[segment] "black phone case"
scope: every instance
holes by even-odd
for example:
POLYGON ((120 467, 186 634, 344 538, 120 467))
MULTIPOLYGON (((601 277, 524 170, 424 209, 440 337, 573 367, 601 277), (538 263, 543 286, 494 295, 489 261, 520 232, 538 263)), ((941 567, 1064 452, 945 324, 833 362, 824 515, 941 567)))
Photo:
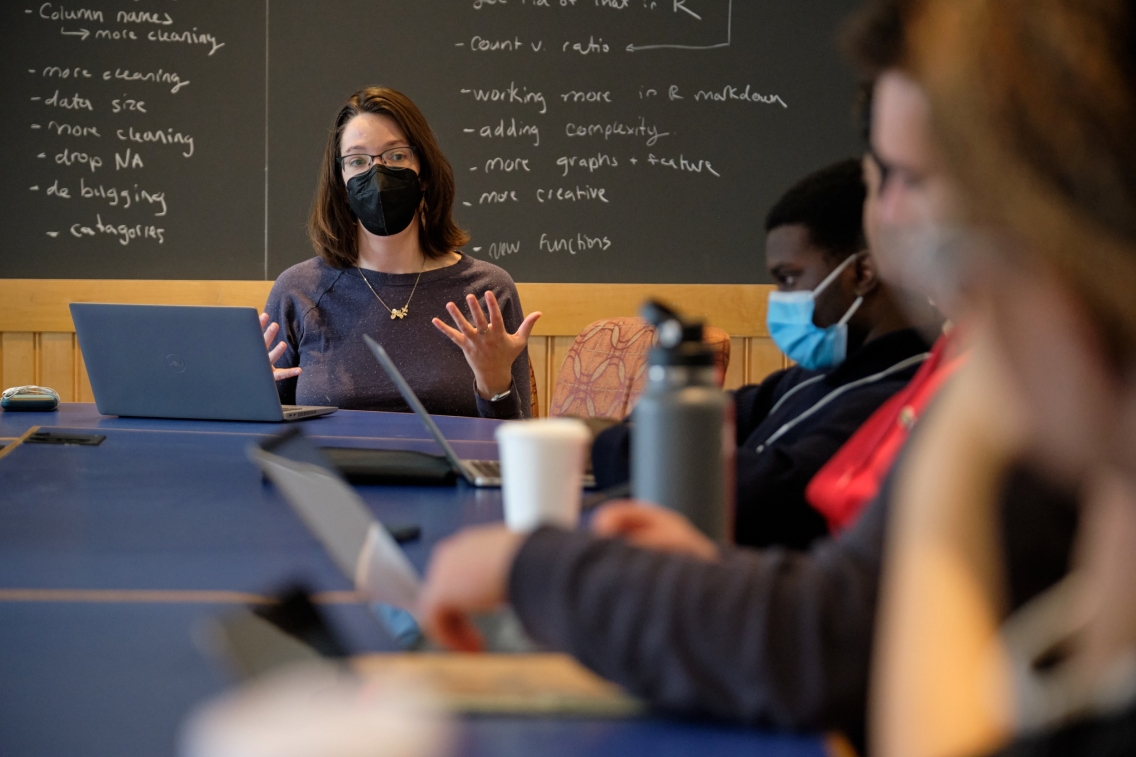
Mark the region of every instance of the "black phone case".
POLYGON ((444 486, 456 483, 457 475, 446 457, 408 450, 382 450, 336 447, 326 447, 319 449, 325 458, 352 484, 388 484, 444 486))
POLYGON ((59 403, 54 397, 39 395, 17 395, 0 399, 0 408, 6 411, 28 411, 35 412, 52 411, 57 409, 59 403))

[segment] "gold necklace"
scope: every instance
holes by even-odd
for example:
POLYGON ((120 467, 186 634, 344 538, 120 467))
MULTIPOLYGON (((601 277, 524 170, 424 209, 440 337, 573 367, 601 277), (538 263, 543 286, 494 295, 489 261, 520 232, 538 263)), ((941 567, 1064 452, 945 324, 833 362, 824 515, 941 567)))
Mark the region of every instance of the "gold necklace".
POLYGON ((419 273, 406 304, 401 308, 393 309, 388 306, 377 293, 366 277, 362 270, 358 265, 356 266, 363 280, 372 293, 389 313, 392 320, 405 318, 408 314, 409 305, 425 267, 426 260, 424 255, 422 266, 419 273))

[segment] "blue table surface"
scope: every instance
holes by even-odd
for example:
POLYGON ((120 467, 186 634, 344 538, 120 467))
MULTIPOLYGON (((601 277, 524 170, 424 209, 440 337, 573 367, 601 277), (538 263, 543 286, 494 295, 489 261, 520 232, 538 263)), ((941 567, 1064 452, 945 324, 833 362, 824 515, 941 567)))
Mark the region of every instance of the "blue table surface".
MULTIPOLYGON (((0 590, 204 591, 267 594, 298 580, 320 593, 352 589, 308 531, 244 455, 248 445, 283 428, 283 424, 182 421, 105 417, 86 404, 65 404, 55 413, 0 413, 0 438, 18 437, 32 426, 91 431, 107 435, 100 446, 20 445, 0 460, 0 590)), ((233 605, 168 598, 160 601, 37 599, 7 591, 0 600, 0 755, 173 755, 179 724, 194 705, 228 688, 232 679, 194 646, 194 629, 233 605)), ((505 718, 474 718, 463 720, 459 752, 464 755, 629 754, 677 755, 708 751, 723 754, 824 755, 823 744, 817 738, 767 735, 747 729, 658 718, 620 721, 505 718)), ((360 494, 377 517, 389 525, 413 523, 421 526, 422 538, 404 547, 411 561, 423 571, 433 544, 467 525, 496 521, 503 517, 499 490, 456 487, 359 487, 360 494)), ((299 423, 321 445, 439 450, 413 415, 341 411, 331 416, 299 423)), ((350 603, 323 605, 333 627, 358 651, 393 649, 390 640, 366 607, 350 603)), ((496 458, 493 420, 441 417, 437 422, 463 457, 496 458)))

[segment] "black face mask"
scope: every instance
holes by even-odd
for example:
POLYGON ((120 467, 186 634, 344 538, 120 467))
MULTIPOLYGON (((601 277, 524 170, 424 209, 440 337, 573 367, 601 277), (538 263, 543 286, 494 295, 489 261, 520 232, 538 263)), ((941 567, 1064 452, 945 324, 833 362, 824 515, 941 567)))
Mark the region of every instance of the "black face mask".
POLYGON ((388 236, 397 234, 406 229, 413 220, 423 195, 417 172, 408 168, 395 169, 375 163, 367 172, 351 178, 346 184, 349 207, 367 230, 378 236, 388 236))

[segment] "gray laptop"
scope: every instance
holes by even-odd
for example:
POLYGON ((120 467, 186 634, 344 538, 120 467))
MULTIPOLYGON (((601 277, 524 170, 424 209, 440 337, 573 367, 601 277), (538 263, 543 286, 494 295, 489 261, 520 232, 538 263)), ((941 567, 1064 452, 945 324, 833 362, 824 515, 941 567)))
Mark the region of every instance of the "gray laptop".
POLYGON ((386 603, 413 612, 416 608, 421 583, 418 573, 394 540, 367 508, 357 492, 323 461, 308 441, 302 437, 283 438, 285 446, 299 451, 311 461, 291 459, 264 448, 280 440, 269 440, 267 445, 248 447, 248 455, 281 492, 289 505, 321 543, 341 572, 371 601, 386 603))
POLYGON ((335 407, 281 406, 255 308, 73 303, 69 307, 99 413, 107 415, 185 419, 244 421, 286 421, 335 413, 335 407))
MULTIPOLYGON (((441 447, 445 456, 457 472, 469 483, 478 487, 501 487, 500 464, 498 460, 464 460, 459 457, 383 347, 369 336, 364 334, 364 338, 369 348, 398 389, 403 398, 423 423, 428 431, 441 447)), ((596 486, 593 474, 585 474, 582 485, 587 489, 596 486)))
MULTIPOLYGON (((403 551, 353 489, 330 467, 317 449, 297 430, 248 448, 248 455, 279 490, 288 504, 320 542, 338 568, 367 600, 401 609, 413 617, 417 609, 422 579, 403 551)), ((506 609, 473 618, 492 652, 537 652, 514 614, 506 609)), ((391 616, 381 616, 390 631, 415 650, 431 648, 415 629, 409 634, 393 627, 391 616)))
POLYGON ((428 431, 442 448, 444 454, 456 471, 469 483, 478 487, 499 487, 501 483, 499 461, 491 460, 462 460, 445 437, 401 373, 395 365, 384 348, 369 336, 363 335, 369 348, 398 389, 403 398, 423 423, 428 431))

